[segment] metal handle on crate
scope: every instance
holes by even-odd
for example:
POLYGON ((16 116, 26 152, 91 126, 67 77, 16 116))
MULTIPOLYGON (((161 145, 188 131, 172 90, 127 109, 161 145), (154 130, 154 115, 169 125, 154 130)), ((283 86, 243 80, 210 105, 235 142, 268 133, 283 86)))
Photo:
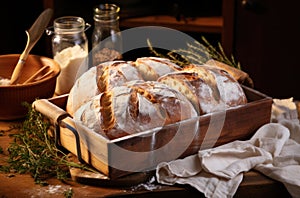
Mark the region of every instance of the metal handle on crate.
MULTIPOLYGON (((85 162, 82 157, 81 150, 80 141, 80 137, 76 129, 73 128, 73 127, 66 123, 62 121, 61 122, 61 126, 68 129, 73 133, 75 137, 76 149, 77 153, 77 157, 79 161, 79 162, 84 163, 85 163, 85 162)), ((56 130, 56 137, 57 139, 56 142, 60 141, 58 137, 61 135, 59 134, 60 132, 59 126, 57 124, 58 128, 56 130)))
POLYGON ((64 119, 70 115, 67 112, 60 108, 55 105, 46 99, 41 99, 33 102, 32 106, 35 109, 39 112, 45 116, 50 119, 50 121, 54 124, 55 128, 55 142, 57 146, 60 146, 59 141, 60 143, 60 125, 68 129, 74 134, 76 142, 77 157, 80 162, 84 164, 84 160, 82 158, 80 143, 80 138, 78 132, 71 126, 64 122, 63 123, 63 119, 64 119))

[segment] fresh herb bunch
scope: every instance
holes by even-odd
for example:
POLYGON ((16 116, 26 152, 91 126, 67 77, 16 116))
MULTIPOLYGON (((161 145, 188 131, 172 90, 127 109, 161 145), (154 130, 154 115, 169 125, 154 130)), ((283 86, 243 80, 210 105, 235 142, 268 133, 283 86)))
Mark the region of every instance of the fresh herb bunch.
POLYGON ((210 44, 207 39, 203 36, 201 38, 203 42, 203 43, 197 42, 199 41, 194 41, 194 43, 187 43, 187 49, 181 49, 183 48, 173 50, 168 52, 167 54, 163 54, 154 49, 150 41, 148 39, 147 41, 150 51, 151 52, 156 56, 170 59, 172 61, 180 66, 184 66, 191 63, 198 64, 205 64, 209 59, 213 59, 224 63, 228 65, 236 68, 241 69, 241 67, 240 63, 236 61, 233 55, 232 54, 230 58, 227 57, 221 44, 218 41, 218 46, 217 48, 210 44))
POLYGON ((30 173, 33 177, 36 184, 47 185, 46 178, 55 177, 61 180, 69 178, 69 167, 75 167, 92 171, 89 167, 84 164, 79 164, 68 160, 68 154, 63 152, 57 148, 54 139, 50 136, 51 126, 50 121, 44 118, 42 114, 38 112, 28 104, 25 104, 28 109, 27 117, 20 127, 18 133, 12 134, 14 141, 10 145, 8 149, 9 153, 8 163, 9 165, 0 169, 9 172, 16 172, 21 174, 26 173, 30 173))

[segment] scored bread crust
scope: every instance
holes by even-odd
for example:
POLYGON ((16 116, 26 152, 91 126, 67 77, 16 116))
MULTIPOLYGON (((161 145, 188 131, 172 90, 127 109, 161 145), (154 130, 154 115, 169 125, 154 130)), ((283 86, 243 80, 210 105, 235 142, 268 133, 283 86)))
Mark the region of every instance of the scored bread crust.
POLYGON ((157 80, 157 78, 167 73, 179 70, 182 68, 177 65, 166 58, 150 57, 142 57, 133 62, 134 61, 121 61, 123 60, 111 61, 105 62, 93 67, 86 72, 78 79, 76 81, 70 91, 68 100, 67 105, 67 112, 72 116, 77 109, 82 105, 93 97, 110 89, 116 86, 122 85, 127 82, 137 80, 143 80, 148 81, 157 80))
POLYGON ((181 67, 177 65, 170 60, 166 58, 154 57, 140 57, 142 58, 137 58, 134 64, 139 71, 143 77, 145 81, 155 81, 161 76, 168 73, 181 70, 181 67))
POLYGON ((137 80, 144 80, 140 74, 130 61, 108 61, 110 62, 105 62, 98 65, 90 69, 77 79, 70 91, 66 108, 67 112, 72 116, 73 116, 76 110, 85 103, 92 99, 95 96, 106 91, 116 86, 122 85, 126 82, 137 80))
POLYGON ((213 87, 206 81, 197 74, 197 73, 189 71, 183 71, 179 72, 175 72, 167 74, 159 78, 158 81, 167 85, 172 88, 176 89, 187 97, 191 101, 199 116, 204 114, 222 110, 224 109, 224 105, 220 99, 220 97, 216 97, 218 90, 213 90, 213 87))
POLYGON ((213 66, 205 65, 190 65, 186 67, 185 66, 184 71, 189 71, 196 72, 202 77, 204 72, 205 73, 205 74, 209 73, 212 75, 211 79, 209 83, 213 85, 214 89, 218 89, 218 93, 220 98, 225 104, 225 108, 234 107, 240 105, 246 104, 247 103, 247 99, 245 94, 242 88, 238 82, 230 73, 223 69, 217 68, 213 66), (206 73, 205 72, 202 71, 206 71, 206 73))
POLYGON ((114 61, 106 62, 92 68, 81 76, 75 83, 70 92, 67 103, 67 112, 73 117, 75 121, 80 121, 89 128, 105 136, 109 139, 113 139, 135 133, 177 122, 193 117, 205 114, 224 110, 229 107, 233 107, 247 103, 247 99, 240 84, 229 73, 222 69, 216 67, 205 65, 189 65, 182 68, 173 63, 169 59, 153 57, 138 58, 136 61, 114 61))
POLYGON ((85 125, 97 132, 111 139, 118 138, 127 135, 166 125, 197 116, 197 113, 193 106, 185 96, 175 90, 168 87, 164 84, 155 81, 139 82, 132 82, 134 81, 123 84, 123 86, 118 86, 95 97, 80 108, 74 115, 74 120, 80 120, 85 125))
POLYGON ((214 67, 203 65, 190 65, 185 67, 182 71, 170 73, 163 76, 157 80, 179 91, 185 95, 192 103, 196 109, 199 115, 224 110, 227 108, 245 104, 247 103, 247 99, 240 85, 229 73, 224 70, 214 67))

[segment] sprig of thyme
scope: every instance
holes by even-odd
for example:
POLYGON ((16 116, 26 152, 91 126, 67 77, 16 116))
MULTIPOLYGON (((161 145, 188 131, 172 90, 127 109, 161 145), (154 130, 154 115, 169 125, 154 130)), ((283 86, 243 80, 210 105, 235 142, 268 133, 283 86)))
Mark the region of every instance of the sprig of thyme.
POLYGON ((206 46, 209 54, 211 55, 211 58, 217 60, 226 64, 232 66, 236 68, 241 69, 241 67, 240 62, 237 62, 232 53, 229 59, 224 51, 224 50, 220 42, 218 42, 218 48, 213 47, 207 40, 204 36, 202 36, 202 40, 206 46))
POLYGON ((16 172, 21 174, 26 173, 30 173, 33 177, 36 184, 47 185, 46 179, 52 177, 62 180, 69 178, 69 167, 75 167, 91 171, 95 171, 85 164, 81 164, 68 160, 69 155, 58 149, 53 138, 50 136, 51 126, 49 120, 45 119, 42 114, 38 112, 28 104, 26 104, 28 111, 27 117, 20 127, 18 133, 12 134, 14 141, 10 145, 8 149, 9 153, 8 166, 2 166, 0 170, 8 172, 16 172))
POLYGON ((175 63, 181 66, 183 66, 191 63, 198 64, 202 64, 206 63, 209 59, 213 59, 219 61, 236 68, 241 69, 241 67, 240 63, 236 61, 233 55, 229 58, 226 55, 222 46, 219 41, 217 48, 210 44, 207 39, 203 36, 201 38, 203 43, 197 42, 199 41, 195 41, 192 43, 187 43, 187 48, 185 49, 181 48, 172 50, 166 54, 159 53, 158 51, 154 49, 148 38, 147 42, 148 46, 151 53, 158 57, 168 58, 169 59, 175 63))
POLYGON ((147 39, 147 44, 151 53, 155 54, 153 55, 155 56, 163 58, 167 58, 169 59, 176 64, 180 66, 182 66, 186 65, 190 63, 184 56, 180 56, 179 54, 174 52, 175 51, 170 51, 166 54, 165 54, 159 52, 155 49, 153 47, 149 39, 147 39))

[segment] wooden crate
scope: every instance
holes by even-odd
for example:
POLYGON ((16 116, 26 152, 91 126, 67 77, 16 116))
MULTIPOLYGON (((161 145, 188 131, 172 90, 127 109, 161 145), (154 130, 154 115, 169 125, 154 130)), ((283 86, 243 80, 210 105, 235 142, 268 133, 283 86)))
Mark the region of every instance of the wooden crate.
POLYGON ((113 140, 109 140, 84 126, 77 123, 64 111, 66 104, 68 95, 52 98, 48 100, 44 99, 35 101, 33 105, 40 112, 50 119, 57 127, 56 133, 59 144, 96 169, 100 171, 111 179, 115 179, 129 174, 135 172, 141 172, 153 170, 157 164, 163 161, 169 161, 197 153, 198 149, 203 149, 215 147, 235 140, 242 140, 249 139, 259 127, 270 122, 272 102, 271 98, 253 89, 243 86, 243 88, 248 100, 248 104, 228 109, 223 112, 219 112, 205 115, 186 120, 170 125, 153 129, 113 140))

